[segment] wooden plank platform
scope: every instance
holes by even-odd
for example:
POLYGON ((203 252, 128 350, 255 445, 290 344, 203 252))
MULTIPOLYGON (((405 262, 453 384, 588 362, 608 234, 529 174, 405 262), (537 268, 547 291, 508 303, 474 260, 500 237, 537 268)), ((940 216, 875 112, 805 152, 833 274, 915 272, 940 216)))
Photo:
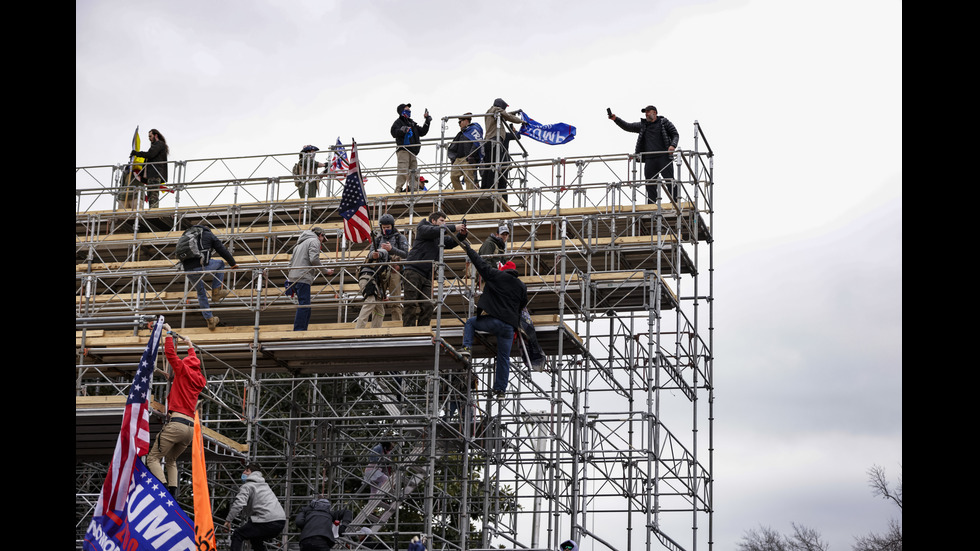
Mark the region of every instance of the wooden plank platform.
MULTIPOLYGON (((175 330, 206 350, 205 369, 221 369, 228 367, 249 374, 254 356, 257 370, 262 373, 322 374, 333 373, 433 370, 436 356, 442 369, 461 369, 463 364, 456 350, 462 343, 462 320, 448 319, 442 321, 437 337, 434 323, 429 327, 403 327, 397 322, 386 322, 382 328, 354 329, 353 324, 313 324, 308 331, 292 331, 291 325, 260 326, 257 336, 254 327, 219 327, 213 332, 203 328, 181 328, 175 330)), ((76 352, 84 356, 86 365, 77 366, 76 374, 84 380, 101 376, 131 376, 146 344, 150 331, 142 330, 135 336, 128 331, 87 330, 83 341, 81 332, 76 330, 76 352)), ((540 315, 532 317, 541 344, 547 354, 580 355, 586 353, 582 340, 557 316, 540 315)), ((473 354, 477 357, 493 357, 495 351, 478 346, 473 354)))
MULTIPOLYGON (((105 462, 111 458, 119 435, 127 396, 76 396, 76 453, 76 462, 89 461, 105 462)), ((212 460, 247 457, 248 446, 237 442, 209 428, 202 423, 202 435, 204 440, 206 460, 212 460)), ((151 438, 155 438, 162 427, 165 416, 165 406, 157 401, 150 401, 150 426, 151 438)), ((189 462, 191 454, 190 446, 180 458, 189 462)))

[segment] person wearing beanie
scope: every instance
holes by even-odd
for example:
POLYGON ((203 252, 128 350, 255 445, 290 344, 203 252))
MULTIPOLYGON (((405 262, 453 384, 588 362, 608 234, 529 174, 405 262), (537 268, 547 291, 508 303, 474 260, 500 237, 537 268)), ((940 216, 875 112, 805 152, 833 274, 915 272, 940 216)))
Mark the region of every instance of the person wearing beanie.
POLYGON ((193 441, 194 427, 194 416, 199 395, 206 385, 202 362, 197 357, 191 341, 188 337, 180 337, 188 346, 187 356, 181 360, 175 349, 171 328, 167 323, 162 326, 167 335, 165 342, 165 355, 172 370, 171 378, 172 382, 170 391, 167 398, 168 420, 157 436, 144 459, 145 464, 152 474, 168 487, 172 495, 176 493, 178 481, 178 474, 176 460, 193 441), (162 465, 165 460, 166 474, 162 465))
POLYGON ((496 336, 497 344, 496 367, 494 382, 490 393, 495 398, 503 398, 508 385, 510 368, 510 355, 515 333, 521 326, 521 312, 528 303, 527 287, 519 278, 514 262, 509 261, 500 265, 499 269, 492 268, 464 239, 462 243, 467 255, 485 282, 483 293, 478 300, 476 314, 465 322, 461 355, 468 360, 472 354, 472 346, 476 331, 488 332, 496 336))
POLYGON ((506 202, 507 172, 510 167, 511 157, 509 153, 508 142, 514 139, 520 139, 520 134, 509 129, 507 123, 523 124, 523 120, 518 114, 521 110, 507 111, 508 104, 501 98, 496 98, 485 116, 484 168, 481 177, 481 189, 499 189, 502 193, 502 199, 506 202))
POLYGON ((419 186, 418 164, 417 157, 420 151, 420 138, 426 135, 429 129, 432 118, 426 109, 424 115, 425 123, 420 127, 411 117, 411 103, 404 103, 397 106, 398 117, 391 126, 390 135, 395 139, 397 163, 397 174, 395 192, 402 193, 407 181, 410 191, 417 191, 419 186))

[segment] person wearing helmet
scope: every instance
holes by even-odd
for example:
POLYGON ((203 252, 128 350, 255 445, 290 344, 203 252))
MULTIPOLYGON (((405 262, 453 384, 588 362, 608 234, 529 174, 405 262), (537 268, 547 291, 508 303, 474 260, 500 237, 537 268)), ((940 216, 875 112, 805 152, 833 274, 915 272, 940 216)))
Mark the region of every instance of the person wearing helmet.
POLYGON ((299 154, 299 161, 293 166, 292 173, 296 177, 294 181, 298 191, 300 198, 315 198, 317 194, 317 190, 320 178, 316 176, 317 169, 326 167, 326 163, 320 163, 315 161, 314 157, 319 148, 312 145, 305 145, 299 154))
POLYGON ((388 252, 390 264, 388 278, 387 295, 390 302, 388 308, 391 313, 391 321, 402 321, 404 308, 401 301, 402 293, 402 265, 396 262, 407 258, 410 249, 407 239, 404 234, 395 227, 395 218, 390 214, 386 213, 379 218, 380 234, 375 238, 374 249, 383 249, 388 252))
POLYGON ((182 360, 175 350, 173 333, 169 324, 164 324, 163 328, 167 335, 165 343, 165 355, 172 370, 170 391, 167 398, 168 420, 156 438, 144 460, 149 471, 168 487, 172 495, 176 495, 178 479, 176 460, 193 441, 194 428, 194 416, 199 395, 206 385, 206 381, 201 360, 196 356, 193 344, 188 337, 180 337, 188 346, 187 356, 182 360), (166 464, 166 475, 162 464, 163 460, 166 464))

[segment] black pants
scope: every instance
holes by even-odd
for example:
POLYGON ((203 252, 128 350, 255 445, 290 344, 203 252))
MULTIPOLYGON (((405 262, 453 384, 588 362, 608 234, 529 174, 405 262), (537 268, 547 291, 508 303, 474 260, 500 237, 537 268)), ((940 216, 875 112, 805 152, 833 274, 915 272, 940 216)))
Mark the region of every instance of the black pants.
POLYGON ((270 539, 282 533, 285 526, 285 520, 280 520, 276 521, 263 523, 255 523, 248 521, 233 532, 231 539, 231 551, 241 551, 244 540, 248 540, 251 544, 253 551, 265 551, 265 540, 270 539))
MULTIPOLYGON (((673 180, 674 176, 673 165, 671 161, 671 156, 667 154, 660 154, 656 155, 644 155, 644 178, 648 181, 658 177, 673 180)), ((655 184, 647 184, 646 186, 648 203, 656 203, 659 197, 659 185, 655 184)), ((677 183, 664 183, 670 197, 677 201, 677 183)))
POLYGON ((403 292, 405 303, 403 317, 403 327, 426 326, 430 324, 434 309, 430 301, 432 294, 432 280, 431 275, 426 275, 412 268, 407 267, 403 272, 403 292))
POLYGON ((300 551, 331 551, 333 544, 331 540, 324 536, 313 536, 300 540, 300 551))
POLYGON ((485 147, 484 164, 488 164, 488 168, 483 169, 480 178, 480 189, 495 189, 499 190, 503 201, 507 200, 506 190, 508 185, 507 175, 511 162, 511 158, 507 149, 502 143, 496 142, 486 142, 485 147))

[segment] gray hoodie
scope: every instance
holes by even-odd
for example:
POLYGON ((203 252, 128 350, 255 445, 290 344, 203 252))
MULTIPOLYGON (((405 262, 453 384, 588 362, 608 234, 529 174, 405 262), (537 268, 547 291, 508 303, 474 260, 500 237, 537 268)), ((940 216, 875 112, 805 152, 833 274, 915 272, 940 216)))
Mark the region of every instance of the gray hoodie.
POLYGON ((229 522, 235 519, 243 511, 253 523, 263 523, 286 519, 285 513, 277 498, 265 480, 260 471, 252 471, 243 483, 234 501, 227 518, 229 522))
POLYGON ((287 278, 290 282, 295 283, 299 282, 308 284, 312 283, 316 271, 308 269, 313 266, 321 266, 320 255, 320 242, 317 235, 312 230, 304 230, 300 235, 290 261, 290 269, 287 274, 287 278))

